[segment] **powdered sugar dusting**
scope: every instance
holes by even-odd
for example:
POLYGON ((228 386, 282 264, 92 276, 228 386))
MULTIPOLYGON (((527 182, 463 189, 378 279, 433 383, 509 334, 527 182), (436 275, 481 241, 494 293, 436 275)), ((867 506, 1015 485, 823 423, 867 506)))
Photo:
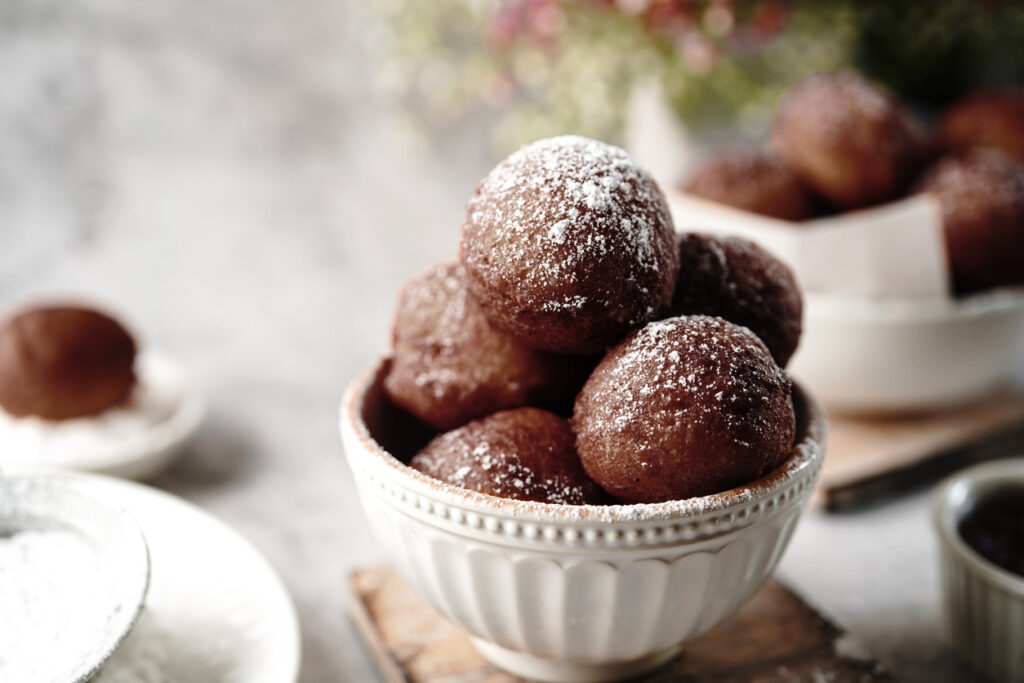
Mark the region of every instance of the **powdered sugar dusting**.
POLYGON ((87 469, 96 463, 106 461, 132 444, 137 443, 179 416, 188 397, 188 385, 178 366, 159 354, 149 352, 140 356, 136 366, 139 378, 129 398, 124 404, 110 408, 100 414, 64 420, 48 420, 35 416, 14 417, 0 407, 0 462, 11 465, 40 465, 87 469))
POLYGON ((703 160, 689 175, 681 187, 684 192, 716 202, 744 210, 790 221, 801 221, 811 216, 814 211, 811 198, 793 171, 778 158, 775 152, 758 147, 730 147, 703 160))
POLYGON ((901 190, 926 155, 927 135, 922 123, 888 93, 858 74, 848 71, 815 73, 792 88, 780 106, 775 128, 775 137, 780 151, 794 170, 819 193, 832 202, 847 208, 857 208, 893 197, 901 190))
MULTIPOLYGON (((721 413, 729 424, 747 417, 724 412, 717 404, 740 401, 741 397, 733 390, 740 388, 739 365, 749 359, 749 345, 759 346, 760 342, 748 329, 737 326, 726 327, 721 320, 705 316, 690 316, 657 321, 649 324, 634 336, 626 348, 607 369, 604 375, 611 380, 603 393, 615 393, 621 397, 602 419, 607 426, 618 429, 641 420, 650 407, 650 397, 661 395, 664 405, 673 408, 677 418, 700 421, 706 416, 721 413), (682 364, 683 354, 692 349, 698 349, 706 362, 682 364)), ((762 364, 773 384, 788 385, 788 380, 775 364, 762 364)), ((768 401, 771 397, 763 386, 751 385, 747 388, 757 392, 758 400, 768 401)))
POLYGON ((595 484, 587 479, 580 465, 573 446, 573 436, 566 421, 553 414, 534 408, 522 408, 498 413, 438 436, 414 458, 411 465, 425 473, 461 487, 516 499, 575 505, 593 502, 600 494, 595 484))
POLYGON ((57 655, 64 657, 82 657, 96 646, 96 634, 105 628, 110 606, 104 603, 102 568, 95 551, 79 533, 68 530, 52 529, 48 530, 27 530, 11 534, 0 529, 0 620, 0 679, 7 681, 31 681, 48 680, 54 669, 52 658, 57 655))
POLYGON ((762 342, 748 329, 709 316, 687 316, 650 323, 610 353, 594 372, 577 401, 574 423, 580 452, 589 473, 615 496, 630 499, 641 489, 665 500, 689 491, 707 491, 705 481, 725 483, 724 489, 757 478, 777 465, 780 448, 787 452, 792 442, 792 407, 786 415, 790 384, 787 376, 772 360, 762 342), (717 455, 705 455, 704 448, 717 455))
POLYGON ((788 267, 757 244, 735 236, 720 236, 697 233, 687 233, 680 236, 680 268, 673 308, 676 314, 702 314, 719 316, 750 329, 766 344, 780 366, 784 367, 795 350, 801 333, 803 304, 798 284, 788 267))
POLYGON ((528 309, 570 313, 586 307, 631 306, 630 319, 635 325, 648 320, 666 277, 660 273, 673 271, 672 222, 662 194, 647 172, 638 167, 623 149, 583 137, 567 136, 538 141, 511 155, 484 179, 468 206, 463 236, 463 255, 469 267, 485 280, 515 279, 515 286, 507 292, 528 309), (551 291, 561 292, 561 298, 552 299, 551 291))
MULTIPOLYGON (((856 131, 863 121, 882 121, 892 116, 895 107, 899 106, 888 93, 861 76, 851 71, 835 71, 815 74, 805 79, 795 86, 783 101, 782 108, 791 106, 795 109, 815 112, 813 120, 818 129, 828 132, 833 139, 841 140, 843 136, 856 131)), ((810 119, 801 116, 801 122, 810 119)))
POLYGON ((935 192, 939 198, 947 223, 976 221, 982 223, 992 222, 989 213, 1005 213, 1012 216, 1024 216, 1024 171, 1020 165, 999 152, 979 149, 944 158, 928 171, 920 185, 921 190, 935 192))
POLYGON ((456 260, 436 265, 409 281, 400 293, 393 329, 394 367, 385 384, 394 401, 437 429, 447 429, 498 410, 536 402, 539 397, 549 397, 552 402, 571 402, 571 397, 562 398, 562 393, 574 392, 583 379, 573 379, 582 371, 561 358, 531 349, 491 325, 477 302, 468 292, 464 267, 456 260))
POLYGON ((568 219, 564 219, 554 224, 549 231, 548 236, 555 244, 564 244, 567 239, 567 233, 568 229, 571 224, 568 219))
POLYGON ((955 289, 962 293, 1021 283, 1024 272, 1024 165, 996 150, 975 149, 944 157, 928 171, 918 189, 933 193, 941 207, 944 232, 955 289))
POLYGON ((343 432, 350 430, 354 452, 366 456, 364 463, 382 480, 399 484, 399 488, 474 513, 495 515, 502 519, 519 523, 562 524, 569 523, 583 528, 618 529, 633 528, 636 524, 653 525, 697 520, 704 514, 738 513, 746 507, 790 489, 796 483, 811 480, 817 475, 823 457, 826 429, 824 410, 806 395, 798 385, 794 385, 794 401, 801 428, 791 454, 780 467, 756 481, 725 491, 704 496, 653 503, 607 505, 603 504, 566 505, 499 497, 454 485, 414 469, 382 448, 375 429, 391 427, 386 423, 372 429, 365 415, 378 412, 381 398, 379 387, 390 364, 384 362, 366 371, 349 387, 341 406, 343 432))
POLYGON ((418 364, 412 382, 435 399, 440 399, 449 394, 461 378, 454 362, 442 362, 448 358, 455 360, 466 341, 487 326, 465 288, 463 270, 460 264, 452 262, 437 266, 407 284, 401 294, 394 332, 394 345, 415 343, 418 347, 429 348, 434 362, 418 364))

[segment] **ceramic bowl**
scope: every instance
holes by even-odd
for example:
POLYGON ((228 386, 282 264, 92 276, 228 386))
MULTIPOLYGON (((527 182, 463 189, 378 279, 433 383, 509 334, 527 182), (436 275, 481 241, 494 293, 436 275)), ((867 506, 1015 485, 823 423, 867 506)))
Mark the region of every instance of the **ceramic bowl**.
POLYGON ((804 334, 789 369, 830 408, 838 411, 869 413, 917 412, 944 408, 984 397, 1009 381, 1024 349, 1024 291, 1007 290, 974 295, 960 300, 879 300, 855 299, 811 294, 806 299, 804 334))
POLYGON ((962 657, 995 680, 1010 683, 1024 683, 1024 579, 992 563, 969 547, 957 529, 965 514, 981 499, 1009 485, 1024 486, 1024 457, 975 466, 952 476, 939 487, 933 498, 933 522, 939 537, 943 599, 943 623, 945 636, 950 646, 962 657))
POLYGON ((798 387, 794 392, 798 417, 798 438, 791 457, 780 469, 749 485, 705 497, 647 505, 568 506, 503 499, 459 488, 420 474, 399 460, 410 455, 410 433, 384 395, 381 384, 391 361, 385 360, 356 379, 347 390, 341 407, 340 426, 343 443, 368 520, 398 569, 441 612, 467 630, 479 651, 498 666, 522 677, 553 681, 601 681, 630 677, 669 660, 688 642, 734 612, 771 574, 785 548, 813 486, 822 461, 826 425, 823 410, 798 387))

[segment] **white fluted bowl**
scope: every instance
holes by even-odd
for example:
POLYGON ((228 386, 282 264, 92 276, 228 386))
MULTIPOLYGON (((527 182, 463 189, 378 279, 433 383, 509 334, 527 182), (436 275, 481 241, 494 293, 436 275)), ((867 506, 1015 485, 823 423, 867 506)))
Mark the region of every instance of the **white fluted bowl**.
POLYGON ((526 677, 554 681, 602 681, 636 675, 673 657, 685 644, 733 613, 771 574, 789 540, 817 476, 823 456, 825 418, 823 410, 799 388, 794 390, 798 419, 798 438, 792 456, 782 467, 755 483, 705 497, 647 505, 577 506, 538 503, 499 498, 449 485, 413 470, 387 451, 403 456, 413 438, 383 394, 381 382, 390 364, 385 360, 356 379, 347 389, 341 408, 341 436, 370 525, 404 576, 442 613, 467 629, 481 653, 501 668, 526 677))
POLYGON ((948 644, 964 659, 997 681, 1008 683, 1024 683, 1024 579, 991 562, 971 548, 960 534, 959 527, 965 515, 980 501, 1001 489, 1024 486, 1024 458, 1014 458, 974 466, 952 476, 939 487, 933 497, 932 520, 939 538, 943 601, 943 631, 948 644))

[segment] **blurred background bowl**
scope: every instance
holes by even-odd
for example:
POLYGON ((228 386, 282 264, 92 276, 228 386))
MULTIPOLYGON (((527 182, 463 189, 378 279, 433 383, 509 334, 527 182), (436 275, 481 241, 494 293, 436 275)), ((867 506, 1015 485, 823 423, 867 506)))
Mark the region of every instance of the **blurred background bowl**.
POLYGON ((1024 683, 1024 578, 1001 568, 980 555, 966 543, 959 531, 960 522, 980 500, 1008 487, 1024 487, 1024 457, 974 466, 951 477, 934 493, 932 519, 939 537, 943 596, 943 629, 948 643, 959 655, 996 680, 1011 683, 1024 683))
POLYGON ((978 294, 962 299, 936 300, 869 300, 810 294, 806 299, 804 335, 790 368, 830 409, 846 412, 870 413, 917 412, 949 407, 981 398, 1009 383, 1024 346, 1024 291, 1005 290, 978 294))

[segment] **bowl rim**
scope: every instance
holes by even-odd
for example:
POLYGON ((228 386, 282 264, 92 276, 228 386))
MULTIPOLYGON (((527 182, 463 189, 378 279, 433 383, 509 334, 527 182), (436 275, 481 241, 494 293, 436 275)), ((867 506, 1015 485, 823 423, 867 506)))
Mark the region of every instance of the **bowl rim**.
POLYGON ((1024 578, 992 562, 970 547, 960 534, 958 527, 966 511, 972 503, 987 492, 994 491, 1012 484, 1024 485, 1024 457, 1016 457, 975 465, 950 476, 940 484, 932 495, 931 516, 932 522, 943 546, 974 573, 1019 599, 1024 600, 1024 578))
POLYGON ((948 322, 954 320, 969 320, 994 315, 1024 314, 1024 286, 999 288, 973 293, 962 297, 880 298, 876 299, 836 294, 805 292, 805 307, 818 317, 866 322, 895 322, 913 324, 925 322, 948 322))
MULTIPOLYGON (((814 479, 824 456, 827 421, 825 409, 794 380, 793 393, 803 428, 789 458, 779 468, 755 481, 729 490, 704 496, 656 503, 600 505, 571 505, 518 500, 499 497, 462 488, 430 477, 408 466, 389 453, 374 439, 361 415, 364 401, 369 390, 382 379, 391 359, 385 356, 355 377, 345 391, 340 410, 340 426, 344 440, 346 431, 358 439, 362 452, 369 455, 369 463, 393 483, 426 499, 458 508, 521 522, 537 522, 543 524, 625 524, 690 519, 766 501, 774 507, 774 496, 784 494, 794 483, 814 479)), ((349 454, 350 465, 354 458, 349 454)))

